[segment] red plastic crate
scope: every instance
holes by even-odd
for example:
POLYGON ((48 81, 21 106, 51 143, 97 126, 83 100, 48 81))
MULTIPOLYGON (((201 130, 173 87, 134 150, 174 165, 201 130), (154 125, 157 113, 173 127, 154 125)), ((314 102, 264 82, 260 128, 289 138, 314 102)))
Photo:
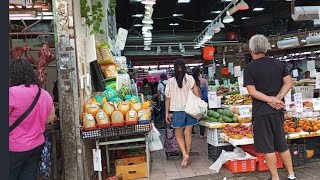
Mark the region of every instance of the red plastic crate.
POLYGON ((251 158, 253 159, 243 160, 230 160, 228 161, 224 164, 226 168, 230 170, 233 173, 237 173, 252 172, 256 171, 256 163, 257 159, 255 158, 251 158))
MULTIPOLYGON (((247 152, 252 155, 258 158, 257 167, 258 170, 261 171, 265 171, 269 169, 266 163, 265 157, 263 153, 256 153, 253 145, 245 145, 241 147, 243 148, 242 149, 246 152, 247 152)), ((277 159, 277 168, 283 168, 283 163, 278 152, 275 152, 277 159)))

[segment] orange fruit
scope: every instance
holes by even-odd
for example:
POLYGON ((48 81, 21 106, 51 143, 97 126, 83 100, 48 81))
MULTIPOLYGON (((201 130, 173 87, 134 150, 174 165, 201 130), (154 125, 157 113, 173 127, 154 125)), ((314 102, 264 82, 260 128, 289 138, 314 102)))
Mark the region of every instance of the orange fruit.
POLYGON ((312 129, 314 132, 319 130, 318 126, 314 125, 313 124, 312 129))
POLYGON ((289 128, 288 132, 296 132, 294 128, 289 128))
POLYGON ((295 130, 295 132, 299 132, 303 129, 301 127, 297 127, 295 130))

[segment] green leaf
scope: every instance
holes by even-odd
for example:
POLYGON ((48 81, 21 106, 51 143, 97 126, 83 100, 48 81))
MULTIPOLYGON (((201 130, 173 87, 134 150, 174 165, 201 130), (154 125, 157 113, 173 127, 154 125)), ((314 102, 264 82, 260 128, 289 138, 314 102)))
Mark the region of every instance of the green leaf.
POLYGON ((102 4, 100 0, 99 2, 98 0, 97 5, 99 8, 102 8, 102 4))
POLYGON ((104 34, 104 32, 101 28, 99 31, 100 34, 104 34))

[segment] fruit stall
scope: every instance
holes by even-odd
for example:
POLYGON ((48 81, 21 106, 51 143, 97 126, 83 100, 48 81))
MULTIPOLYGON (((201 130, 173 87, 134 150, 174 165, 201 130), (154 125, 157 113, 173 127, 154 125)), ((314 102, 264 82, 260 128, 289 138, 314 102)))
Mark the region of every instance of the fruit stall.
MULTIPOLYGON (((223 151, 232 151, 237 147, 241 147, 244 151, 257 158, 256 169, 260 171, 268 170, 263 154, 255 152, 253 145, 254 144, 252 118, 251 114, 252 110, 252 98, 247 94, 239 91, 239 89, 223 88, 209 88, 208 96, 209 100, 209 108, 206 115, 201 118, 200 125, 207 127, 208 158, 215 162, 219 157, 223 151)), ((310 84, 296 82, 292 89, 284 99, 286 105, 284 126, 283 126, 288 142, 289 149, 291 152, 294 166, 302 165, 319 158, 320 154, 320 110, 319 105, 320 99, 316 92, 316 88, 313 87, 315 83, 309 80, 310 84)), ((255 171, 255 169, 248 169, 249 166, 244 160, 242 165, 239 159, 239 163, 235 162, 234 166, 238 166, 246 170, 240 171, 235 171, 230 167, 231 160, 224 164, 232 173, 255 171)), ((277 168, 284 168, 278 152, 276 152, 277 158, 277 168)), ((253 162, 247 161, 248 164, 253 162)))
POLYGON ((85 140, 94 140, 96 145, 93 151, 93 158, 94 170, 98 172, 98 179, 101 180, 114 175, 118 178, 129 179, 150 177, 150 154, 149 149, 148 134, 151 130, 153 126, 151 118, 154 103, 150 100, 146 100, 142 94, 138 94, 136 84, 130 78, 127 72, 128 71, 126 58, 122 56, 114 56, 109 49, 111 47, 105 42, 96 45, 97 53, 97 61, 93 62, 94 72, 97 78, 96 80, 98 89, 103 91, 97 92, 89 101, 84 104, 82 119, 82 138, 85 140))

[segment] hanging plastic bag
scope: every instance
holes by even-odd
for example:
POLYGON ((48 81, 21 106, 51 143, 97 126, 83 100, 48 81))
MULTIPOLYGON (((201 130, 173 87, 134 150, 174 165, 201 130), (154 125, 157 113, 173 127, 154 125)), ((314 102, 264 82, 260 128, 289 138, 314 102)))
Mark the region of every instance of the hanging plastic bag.
POLYGON ((224 163, 225 163, 230 160, 245 160, 249 159, 256 158, 245 152, 240 148, 236 147, 233 152, 227 152, 223 150, 222 151, 219 157, 209 168, 210 169, 214 171, 214 173, 219 173, 219 171, 224 163))
POLYGON ((200 98, 195 95, 192 90, 189 90, 188 96, 187 98, 187 102, 185 108, 185 112, 191 116, 197 119, 200 119, 203 114, 207 111, 208 104, 200 98))
POLYGON ((102 94, 103 97, 107 97, 106 98, 109 102, 110 100, 115 98, 119 96, 118 95, 117 91, 113 89, 109 86, 107 86, 106 89, 102 94))
POLYGON ((162 143, 160 139, 160 135, 161 135, 159 131, 156 128, 152 122, 152 129, 148 134, 148 138, 149 148, 151 152, 153 151, 157 151, 163 149, 163 147, 162 143))

